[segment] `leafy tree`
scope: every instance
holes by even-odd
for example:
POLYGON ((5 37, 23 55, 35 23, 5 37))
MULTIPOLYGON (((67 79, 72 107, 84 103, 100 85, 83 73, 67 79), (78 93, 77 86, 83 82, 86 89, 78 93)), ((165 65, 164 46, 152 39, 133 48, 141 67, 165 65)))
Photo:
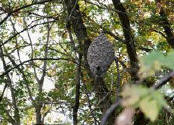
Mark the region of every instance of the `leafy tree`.
POLYGON ((149 0, 145 1, 129 0, 70 0, 0 0, 0 61, 0 121, 2 125, 10 124, 14 125, 27 124, 49 124, 53 123, 64 124, 87 124, 102 125, 106 124, 111 125, 131 125, 132 123, 136 125, 164 125, 162 124, 172 125, 174 120, 173 113, 173 76, 174 36, 173 32, 174 24, 174 14, 173 10, 174 4, 173 0, 149 0), (104 33, 108 40, 112 43, 115 53, 115 59, 106 74, 102 77, 95 77, 90 70, 87 58, 88 48, 101 31, 104 33))

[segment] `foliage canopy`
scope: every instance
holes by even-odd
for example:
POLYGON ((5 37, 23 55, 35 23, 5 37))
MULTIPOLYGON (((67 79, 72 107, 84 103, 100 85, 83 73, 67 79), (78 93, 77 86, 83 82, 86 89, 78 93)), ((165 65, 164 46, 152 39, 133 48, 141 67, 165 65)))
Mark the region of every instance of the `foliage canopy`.
POLYGON ((170 125, 174 124, 173 109, 173 92, 174 46, 174 1, 172 0, 70 0, 1 0, 0 3, 0 124, 5 125, 10 124, 14 125, 27 124, 53 124, 55 123, 68 125, 73 124, 96 125, 105 123, 103 119, 107 118, 107 125, 116 124, 120 125, 129 124, 133 121, 135 125, 161 125, 165 124, 170 125), (108 40, 113 44, 116 58, 104 76, 97 79, 91 74, 87 59, 87 54, 88 48, 94 39, 98 36, 101 31, 106 35, 108 40), (106 112, 110 112, 110 107, 120 101, 120 105, 115 108, 108 116, 106 112), (115 116, 126 116, 128 120, 122 123, 115 116))

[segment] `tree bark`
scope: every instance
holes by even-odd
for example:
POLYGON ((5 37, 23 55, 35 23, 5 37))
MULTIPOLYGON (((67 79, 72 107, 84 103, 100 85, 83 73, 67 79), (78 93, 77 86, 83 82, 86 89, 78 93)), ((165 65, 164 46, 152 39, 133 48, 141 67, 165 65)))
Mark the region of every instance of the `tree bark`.
MULTIPOLYGON (((36 117, 36 125, 43 125, 42 117, 41 112, 42 106, 43 105, 39 104, 35 107, 36 117)), ((39 101, 39 103, 40 103, 40 102, 39 101)))
MULTIPOLYGON (((9 74, 5 75, 7 76, 7 84, 10 88, 12 100, 12 102, 14 110, 14 117, 12 121, 14 122, 11 124, 16 125, 20 125, 20 117, 19 110, 17 104, 17 100, 15 95, 15 91, 14 87, 12 83, 13 83, 11 79, 9 74)), ((0 47, 0 55, 3 65, 3 67, 5 71, 9 69, 8 68, 5 61, 2 47, 0 47)))
MULTIPOLYGON (((125 43, 127 48, 127 52, 129 57, 131 67, 131 71, 130 73, 132 81, 135 82, 139 80, 139 78, 137 74, 139 69, 138 62, 138 60, 136 50, 134 37, 131 31, 131 29, 128 15, 127 14, 126 10, 123 5, 120 1, 121 0, 112 0, 117 13, 121 22, 122 27, 125 39, 125 43)), ((141 112, 139 113, 135 116, 135 118, 134 125, 146 125, 148 121, 146 119, 143 113, 141 112)))
POLYGON ((77 119, 78 115, 79 104, 80 96, 80 88, 81 74, 81 62, 82 56, 79 52, 78 56, 79 55, 77 62, 78 61, 77 69, 76 78, 76 91, 75 100, 75 104, 73 108, 73 125, 77 125, 78 123, 78 117, 77 119))
POLYGON ((135 42, 133 34, 132 34, 130 25, 129 18, 126 11, 124 7, 120 1, 121 0, 112 0, 113 2, 113 4, 115 8, 121 22, 122 27, 125 39, 125 43, 126 45, 127 51, 129 58, 131 67, 131 71, 130 74, 133 81, 135 81, 139 79, 137 74, 138 72, 139 67, 138 66, 138 62, 136 50, 135 46, 135 42))
MULTIPOLYGON (((160 13, 159 11, 160 17, 160 23, 159 23, 163 28, 166 35, 166 39, 169 45, 174 49, 174 36, 173 31, 169 22, 167 18, 167 16, 165 12, 163 7, 161 5, 160 8, 160 13)), ((161 4, 161 0, 156 0, 157 5, 158 4, 161 4)))

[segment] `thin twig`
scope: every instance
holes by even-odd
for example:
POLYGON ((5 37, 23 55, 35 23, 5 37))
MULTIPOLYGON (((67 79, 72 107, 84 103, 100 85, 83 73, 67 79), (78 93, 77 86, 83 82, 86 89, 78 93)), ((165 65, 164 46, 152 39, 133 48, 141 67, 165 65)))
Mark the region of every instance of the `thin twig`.
POLYGON ((52 0, 40 0, 42 1, 32 3, 27 5, 25 5, 12 11, 8 12, 8 13, 4 19, 0 22, 0 25, 2 25, 12 14, 17 12, 23 9, 30 7, 34 5, 45 4, 43 3, 54 1, 52 0))
POLYGON ((115 55, 114 61, 115 60, 117 71, 117 77, 116 90, 116 100, 118 100, 121 89, 121 85, 120 82, 121 78, 120 77, 119 64, 118 59, 115 55))
POLYGON ((108 108, 101 121, 101 124, 99 125, 105 125, 109 117, 120 104, 121 103, 121 99, 118 99, 115 103, 110 106, 110 108, 108 108))
POLYGON ((5 75, 11 71, 19 67, 20 66, 24 65, 24 64, 32 61, 43 60, 63 60, 70 61, 74 62, 74 61, 64 58, 32 58, 34 59, 30 59, 22 62, 23 63, 18 64, 15 66, 7 70, 3 73, 0 75, 0 77, 1 77, 5 75))
POLYGON ((32 24, 29 24, 27 27, 20 31, 9 37, 7 40, 0 44, 0 48, 3 44, 4 45, 14 38, 21 33, 22 33, 27 30, 30 29, 31 29, 37 26, 49 23, 54 22, 56 21, 54 19, 53 21, 45 22, 38 24, 32 25, 34 26, 28 27, 28 26, 32 24))
POLYGON ((171 79, 174 77, 174 71, 172 72, 171 72, 167 75, 162 78, 158 83, 154 84, 152 88, 157 89, 158 89, 164 85, 171 79))

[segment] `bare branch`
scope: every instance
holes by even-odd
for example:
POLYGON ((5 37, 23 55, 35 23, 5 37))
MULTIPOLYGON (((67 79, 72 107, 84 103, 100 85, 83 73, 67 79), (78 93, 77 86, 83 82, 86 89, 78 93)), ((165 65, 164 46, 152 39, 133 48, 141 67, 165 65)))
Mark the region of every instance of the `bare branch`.
POLYGON ((152 88, 157 89, 158 89, 164 85, 171 79, 174 77, 174 71, 172 72, 171 72, 165 76, 160 80, 159 81, 158 83, 154 84, 152 88))
POLYGON ((117 58, 117 57, 114 58, 115 62, 117 71, 117 76, 116 89, 116 100, 120 99, 119 98, 120 93, 121 89, 121 85, 120 80, 121 80, 120 75, 119 66, 119 62, 117 58))
POLYGON ((14 10, 12 10, 9 12, 8 13, 6 17, 0 22, 0 25, 2 25, 12 14, 17 12, 23 9, 33 6, 33 5, 44 4, 44 3, 53 1, 55 0, 39 0, 41 1, 36 2, 26 5, 23 6, 14 10))
POLYGON ((136 49, 135 44, 135 40, 131 30, 129 18, 127 14, 126 10, 123 5, 120 1, 121 0, 112 0, 114 6, 116 10, 120 10, 118 11, 120 12, 116 11, 119 17, 120 21, 122 25, 123 33, 124 33, 125 41, 127 49, 127 52, 130 60, 130 64, 132 69, 136 69, 135 71, 130 73, 132 80, 135 81, 139 79, 137 74, 138 72, 139 67, 138 66, 138 61, 136 49))
POLYGON ((15 66, 7 70, 3 73, 0 75, 0 77, 4 76, 5 75, 11 71, 19 67, 20 66, 24 65, 24 64, 32 61, 43 60, 62 60, 71 61, 75 63, 77 62, 74 61, 69 59, 63 58, 35 58, 28 60, 21 62, 23 63, 18 64, 15 66))
POLYGON ((4 45, 14 38, 21 33, 29 29, 31 29, 37 26, 49 23, 54 22, 55 22, 54 19, 53 21, 45 22, 38 24, 32 25, 34 26, 28 27, 33 23, 30 24, 25 28, 19 32, 16 33, 7 39, 7 40, 0 44, 0 48, 3 44, 4 45))
POLYGON ((101 124, 99 125, 105 125, 109 117, 120 104, 121 103, 121 99, 118 99, 117 101, 110 106, 110 108, 108 108, 103 117, 101 121, 101 124))

